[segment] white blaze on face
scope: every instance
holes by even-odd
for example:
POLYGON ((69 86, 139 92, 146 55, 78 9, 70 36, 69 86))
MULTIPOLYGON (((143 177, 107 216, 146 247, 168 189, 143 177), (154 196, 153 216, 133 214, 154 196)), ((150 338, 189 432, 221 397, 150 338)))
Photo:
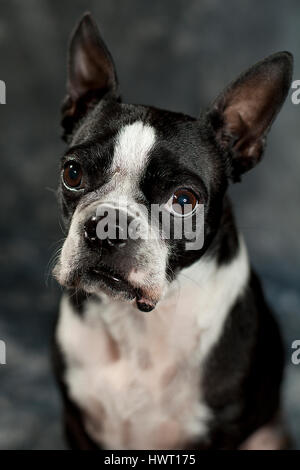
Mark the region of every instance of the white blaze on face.
POLYGON ((111 170, 113 172, 119 169, 129 174, 130 175, 138 177, 145 167, 148 160, 149 154, 155 143, 155 132, 154 128, 140 121, 138 121, 131 124, 125 125, 120 131, 118 135, 117 135, 113 161, 111 170))

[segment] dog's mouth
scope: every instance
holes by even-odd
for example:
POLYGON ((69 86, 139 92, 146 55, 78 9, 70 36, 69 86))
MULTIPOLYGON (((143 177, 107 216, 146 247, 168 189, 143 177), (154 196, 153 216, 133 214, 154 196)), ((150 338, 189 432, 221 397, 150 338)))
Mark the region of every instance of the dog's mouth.
POLYGON ((141 289, 134 286, 129 282, 126 279, 121 273, 105 265, 100 265, 100 266, 89 268, 83 278, 87 278, 89 284, 91 284, 98 289, 103 291, 110 295, 122 297, 128 300, 136 300, 136 304, 139 310, 145 312, 149 312, 155 308, 156 302, 149 299, 142 293, 141 289))
POLYGON ((120 273, 105 266, 101 266, 96 268, 92 268, 88 270, 88 275, 91 280, 92 281, 101 285, 104 284, 104 286, 111 290, 115 292, 122 292, 127 294, 128 298, 132 299, 136 297, 136 293, 134 287, 128 282, 125 279, 120 273))

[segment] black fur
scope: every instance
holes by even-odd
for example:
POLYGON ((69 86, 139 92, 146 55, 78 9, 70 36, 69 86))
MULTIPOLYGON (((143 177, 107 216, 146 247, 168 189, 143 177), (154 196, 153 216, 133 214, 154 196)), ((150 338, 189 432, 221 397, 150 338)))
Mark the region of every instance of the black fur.
POLYGON ((217 417, 211 429, 210 442, 218 448, 235 449, 256 429, 271 421, 279 410, 280 402, 280 385, 282 377, 284 361, 283 349, 278 327, 264 299, 260 283, 253 271, 248 288, 242 297, 235 303, 226 322, 222 337, 210 354, 207 361, 203 381, 205 399, 217 417))

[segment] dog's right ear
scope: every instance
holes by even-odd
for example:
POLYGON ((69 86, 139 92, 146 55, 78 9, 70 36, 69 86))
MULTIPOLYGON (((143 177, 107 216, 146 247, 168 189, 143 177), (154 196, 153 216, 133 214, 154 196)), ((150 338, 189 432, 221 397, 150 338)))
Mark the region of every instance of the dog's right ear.
POLYGON ((89 13, 86 13, 83 17, 72 34, 69 48, 68 63, 67 94, 62 107, 62 125, 64 129, 64 136, 65 140, 72 132, 76 123, 85 115, 87 111, 97 103, 105 96, 118 100, 119 98, 117 74, 115 68, 112 58, 106 46, 99 33, 97 26, 89 13))

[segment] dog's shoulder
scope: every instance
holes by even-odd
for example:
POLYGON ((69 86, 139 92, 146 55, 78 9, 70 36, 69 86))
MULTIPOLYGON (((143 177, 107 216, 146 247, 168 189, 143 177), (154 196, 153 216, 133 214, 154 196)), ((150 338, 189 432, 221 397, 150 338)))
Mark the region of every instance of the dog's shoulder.
POLYGON ((218 415, 218 423, 213 423, 216 427, 212 426, 213 441, 220 447, 236 447, 256 429, 266 424, 272 420, 280 408, 280 399, 279 395, 284 363, 284 357, 282 343, 277 323, 265 300, 258 277, 252 269, 247 285, 242 294, 237 298, 228 314, 219 340, 208 354, 204 369, 202 383, 205 400, 211 410, 218 415), (226 437, 230 436, 229 442, 226 437))

